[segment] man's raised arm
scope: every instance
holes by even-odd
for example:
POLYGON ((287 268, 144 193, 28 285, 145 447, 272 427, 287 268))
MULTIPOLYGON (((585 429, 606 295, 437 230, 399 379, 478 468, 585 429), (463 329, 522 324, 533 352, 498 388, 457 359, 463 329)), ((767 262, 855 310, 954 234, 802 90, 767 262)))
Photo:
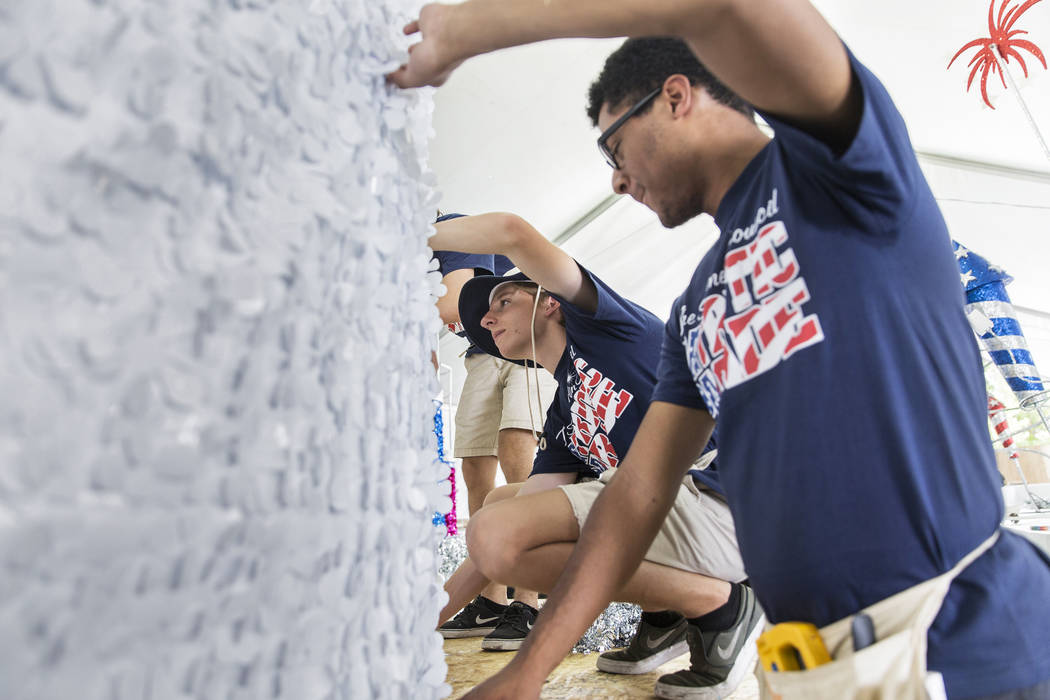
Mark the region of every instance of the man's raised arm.
POLYGON ((468 253, 505 255, 526 275, 549 291, 586 311, 593 312, 597 304, 597 293, 592 282, 585 277, 574 259, 552 243, 521 217, 505 213, 490 213, 449 219, 435 224, 436 233, 428 240, 431 248, 437 250, 453 250, 468 253))
POLYGON ((406 34, 421 32, 422 40, 412 48, 408 64, 389 76, 398 86, 440 85, 464 59, 493 50, 552 38, 676 35, 687 41, 700 60, 725 84, 755 106, 821 135, 830 143, 849 141, 859 121, 861 104, 844 47, 833 30, 808 0, 651 0, 642 4, 633 0, 471 0, 456 6, 433 4, 423 7, 419 19, 405 27, 406 34))
POLYGON ((545 678, 569 652, 588 627, 638 567, 671 507, 683 476, 709 439, 715 424, 705 411, 655 401, 647 412, 622 465, 595 503, 585 523, 572 556, 537 620, 536 624, 516 656, 501 672, 472 691, 467 698, 537 698, 545 678))

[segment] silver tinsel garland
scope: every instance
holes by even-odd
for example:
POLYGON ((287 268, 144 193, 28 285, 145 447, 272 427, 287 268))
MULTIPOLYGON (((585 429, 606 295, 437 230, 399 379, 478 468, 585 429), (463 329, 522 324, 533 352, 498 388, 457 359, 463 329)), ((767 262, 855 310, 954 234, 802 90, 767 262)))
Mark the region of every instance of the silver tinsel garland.
MULTIPOLYGON (((626 646, 636 631, 641 613, 639 606, 625 603, 612 603, 595 621, 573 648, 574 653, 604 652, 610 649, 626 646)), ((447 580, 468 555, 463 532, 443 538, 438 548, 439 572, 444 580, 447 580)))

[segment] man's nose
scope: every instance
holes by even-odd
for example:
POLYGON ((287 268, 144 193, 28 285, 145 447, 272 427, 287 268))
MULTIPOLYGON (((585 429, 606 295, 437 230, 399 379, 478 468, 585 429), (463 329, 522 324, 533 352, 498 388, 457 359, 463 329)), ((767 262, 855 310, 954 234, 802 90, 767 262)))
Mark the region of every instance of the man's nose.
POLYGON ((627 194, 629 191, 629 178, 619 169, 614 169, 612 175, 611 182, 613 191, 617 194, 627 194))

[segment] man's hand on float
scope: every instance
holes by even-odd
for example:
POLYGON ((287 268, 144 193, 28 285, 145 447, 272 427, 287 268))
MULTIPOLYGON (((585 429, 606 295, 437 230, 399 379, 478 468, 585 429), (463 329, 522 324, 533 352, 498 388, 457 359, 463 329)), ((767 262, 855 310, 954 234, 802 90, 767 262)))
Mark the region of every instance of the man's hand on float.
POLYGON ((409 47, 409 60, 396 71, 387 76, 388 80, 402 88, 419 87, 428 85, 439 86, 445 82, 453 70, 464 60, 465 56, 458 56, 448 31, 451 17, 456 10, 455 6, 433 3, 424 6, 420 11, 419 18, 404 27, 404 33, 409 36, 418 32, 421 36, 421 41, 409 47))
POLYGON ((526 681, 522 674, 516 673, 513 662, 499 672, 474 688, 467 694, 463 696, 463 700, 531 700, 538 699, 542 685, 542 680, 538 683, 526 681))

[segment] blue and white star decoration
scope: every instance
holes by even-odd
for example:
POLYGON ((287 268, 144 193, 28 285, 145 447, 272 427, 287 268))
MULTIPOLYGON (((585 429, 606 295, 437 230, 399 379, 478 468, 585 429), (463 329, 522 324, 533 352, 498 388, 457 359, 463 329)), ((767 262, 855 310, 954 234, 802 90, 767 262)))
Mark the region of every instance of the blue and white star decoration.
POLYGON ((998 367, 1023 407, 1048 399, 1044 385, 1036 368, 1015 312, 1005 288, 1014 279, 1002 268, 990 263, 982 256, 953 241, 955 256, 959 266, 961 283, 965 290, 967 315, 984 348, 998 367))
POLYGON ((994 282, 999 281, 1006 285, 1014 280, 1002 267, 990 263, 986 259, 957 242, 952 241, 955 254, 960 270, 961 281, 966 291, 994 282))

